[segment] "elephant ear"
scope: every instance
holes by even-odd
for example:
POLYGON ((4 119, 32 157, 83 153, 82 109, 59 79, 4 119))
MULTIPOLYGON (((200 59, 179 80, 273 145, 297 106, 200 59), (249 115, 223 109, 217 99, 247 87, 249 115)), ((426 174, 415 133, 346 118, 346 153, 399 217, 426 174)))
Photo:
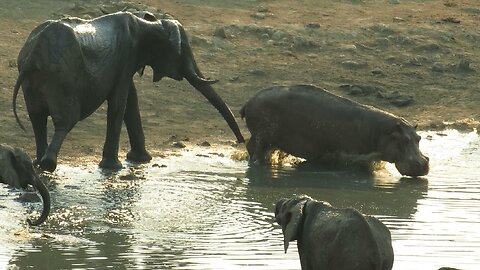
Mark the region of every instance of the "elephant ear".
POLYGON ((286 253, 289 246, 289 242, 293 241, 297 239, 298 239, 298 232, 302 222, 301 221, 303 217, 304 211, 304 209, 306 202, 300 202, 295 205, 291 208, 287 214, 290 217, 287 223, 283 228, 284 240, 284 249, 285 253, 286 253))
MULTIPOLYGON (((133 12, 134 15, 140 18, 150 22, 154 22, 158 20, 153 13, 146 11, 136 11, 138 12, 133 12)), ((145 66, 144 66, 138 70, 137 72, 141 78, 142 75, 143 76, 145 68, 145 66)))
POLYGON ((165 30, 168 34, 170 43, 174 48, 176 52, 180 55, 182 54, 182 44, 181 31, 182 25, 176 20, 168 19, 164 19, 162 20, 161 21, 163 26, 165 30))
POLYGON ((305 196, 302 196, 287 200, 285 199, 278 200, 275 211, 275 218, 277 222, 281 225, 284 237, 284 250, 286 254, 289 246, 289 242, 293 241, 298 239, 299 235, 299 229, 302 225, 302 223, 304 212, 304 208, 306 204, 310 199, 309 197, 305 196))

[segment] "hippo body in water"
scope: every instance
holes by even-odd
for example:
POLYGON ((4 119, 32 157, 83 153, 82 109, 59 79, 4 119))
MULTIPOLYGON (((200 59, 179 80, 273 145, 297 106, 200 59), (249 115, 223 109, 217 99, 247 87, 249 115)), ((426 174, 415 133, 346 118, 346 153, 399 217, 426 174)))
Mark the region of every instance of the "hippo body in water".
POLYGON ((312 85, 293 85, 291 86, 275 86, 261 90, 246 103, 241 110, 241 114, 244 119, 251 134, 247 147, 250 158, 250 164, 263 163, 267 152, 272 149, 279 149, 291 155, 309 160, 321 159, 329 155, 341 154, 352 155, 367 155, 375 161, 387 161, 395 164, 396 168, 402 175, 415 176, 422 176, 429 173, 429 159, 420 152, 419 145, 420 137, 416 132, 415 128, 404 119, 379 109, 361 104, 333 94, 326 90, 312 85))

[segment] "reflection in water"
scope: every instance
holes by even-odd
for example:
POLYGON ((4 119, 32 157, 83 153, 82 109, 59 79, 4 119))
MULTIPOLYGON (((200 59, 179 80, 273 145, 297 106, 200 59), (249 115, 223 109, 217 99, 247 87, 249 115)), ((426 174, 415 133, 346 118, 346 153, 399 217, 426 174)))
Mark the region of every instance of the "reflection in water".
POLYGON ((263 199, 263 194, 271 190, 280 192, 272 196, 274 200, 266 203, 272 205, 281 197, 289 198, 294 194, 305 194, 317 199, 327 201, 338 207, 353 207, 367 214, 383 215, 407 218, 416 212, 417 201, 423 198, 428 188, 428 180, 421 178, 416 179, 395 177, 386 171, 380 171, 374 174, 365 172, 347 171, 320 171, 312 169, 306 170, 300 170, 293 168, 278 168, 250 167, 247 171, 247 176, 250 180, 251 192, 259 192, 259 201, 263 199))
POLYGON ((129 166, 118 173, 104 174, 93 165, 81 167, 60 166, 55 174, 51 175, 52 214, 45 226, 25 229, 25 217, 28 207, 14 200, 19 193, 0 187, 0 269, 11 267, 43 269, 103 269, 108 267, 121 269, 301 269, 295 246, 284 255, 281 229, 273 222, 273 208, 277 199, 295 194, 306 194, 316 199, 327 201, 337 207, 354 207, 365 213, 377 216, 391 229, 395 254, 395 269, 437 269, 442 266, 453 266, 462 269, 473 269, 480 264, 480 236, 477 228, 480 224, 480 175, 476 165, 480 160, 480 141, 476 133, 462 134, 450 132, 444 137, 430 131, 431 140, 422 140, 422 151, 431 157, 431 174, 420 179, 402 178, 390 163, 385 170, 372 174, 355 171, 333 171, 305 166, 276 168, 254 167, 249 168, 245 162, 234 161, 221 155, 193 150, 163 158, 142 166, 129 166))

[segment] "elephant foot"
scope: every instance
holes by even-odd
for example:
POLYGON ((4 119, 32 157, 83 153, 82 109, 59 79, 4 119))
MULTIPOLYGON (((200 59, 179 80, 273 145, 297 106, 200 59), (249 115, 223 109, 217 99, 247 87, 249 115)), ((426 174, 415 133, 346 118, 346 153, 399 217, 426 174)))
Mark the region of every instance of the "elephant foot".
POLYGON ((99 167, 103 169, 112 170, 119 170, 123 168, 122 164, 121 163, 118 159, 111 159, 103 158, 101 162, 99 163, 99 167))
POLYGON ((51 172, 55 171, 57 164, 56 160, 50 158, 44 157, 38 163, 38 164, 41 170, 51 172))
POLYGON ((145 163, 149 162, 152 158, 152 156, 146 151, 145 150, 140 152, 132 151, 132 150, 127 153, 127 160, 136 163, 145 163))

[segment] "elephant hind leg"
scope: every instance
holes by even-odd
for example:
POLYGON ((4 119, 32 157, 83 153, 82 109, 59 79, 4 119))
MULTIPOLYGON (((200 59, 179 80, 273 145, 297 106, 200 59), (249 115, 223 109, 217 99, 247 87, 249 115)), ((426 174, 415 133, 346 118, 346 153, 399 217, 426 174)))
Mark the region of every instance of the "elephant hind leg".
POLYGON ((47 139, 47 122, 48 114, 44 112, 34 112, 29 114, 32 125, 34 133, 36 146, 36 158, 33 163, 38 164, 46 152, 48 144, 47 139))
POLYGON ((36 146, 36 157, 33 163, 36 165, 40 162, 41 159, 44 155, 48 146, 47 137, 47 120, 49 113, 48 108, 42 103, 43 97, 40 93, 43 91, 38 91, 32 86, 30 81, 25 81, 22 87, 23 87, 24 98, 34 133, 36 146))
POLYGON ((48 146, 44 155, 41 159, 39 163, 40 168, 47 171, 52 172, 56 169, 57 165, 57 157, 63 142, 71 128, 67 128, 59 127, 54 124, 55 128, 54 134, 51 142, 49 146, 48 146))
POLYGON ((70 131, 80 119, 80 105, 75 99, 72 94, 72 90, 66 91, 62 91, 65 89, 75 89, 69 85, 62 85, 60 86, 53 87, 49 90, 50 95, 46 97, 50 114, 53 122, 54 132, 52 139, 39 163, 41 169, 52 172, 57 168, 57 157, 64 140, 70 131), (62 92, 62 95, 58 94, 62 92))

